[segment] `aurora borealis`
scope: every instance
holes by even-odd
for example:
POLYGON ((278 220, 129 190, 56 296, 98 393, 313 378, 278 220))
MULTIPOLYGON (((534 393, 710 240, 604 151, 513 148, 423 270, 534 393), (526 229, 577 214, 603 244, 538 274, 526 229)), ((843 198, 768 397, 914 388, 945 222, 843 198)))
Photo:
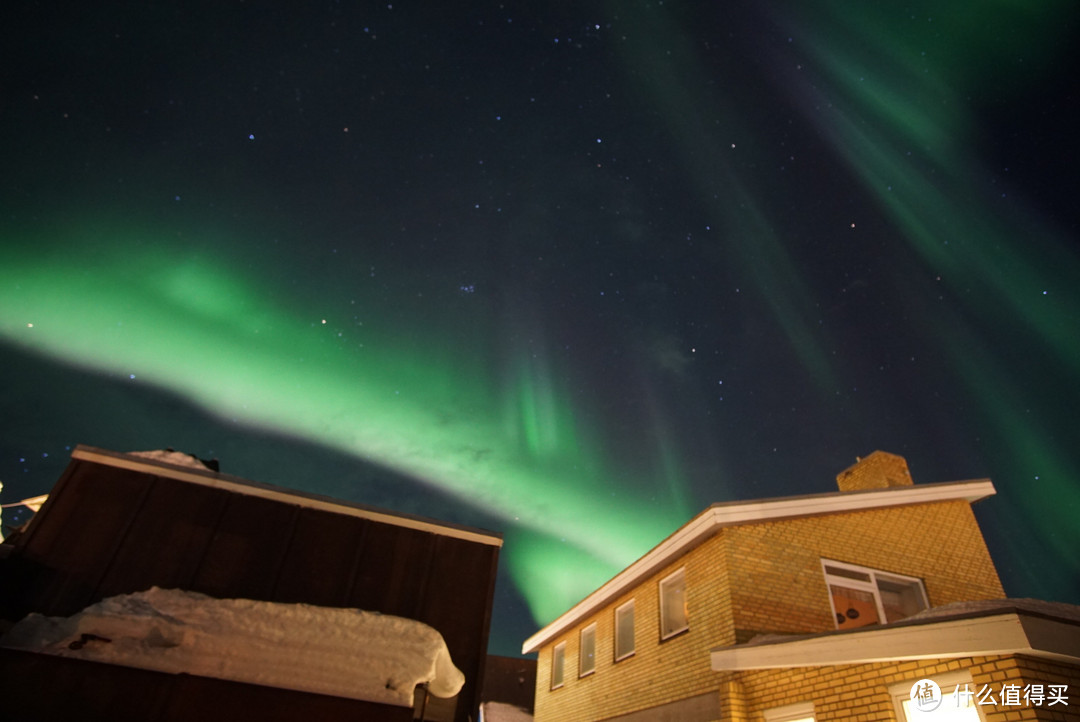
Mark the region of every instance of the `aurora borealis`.
POLYGON ((1080 603, 1080 453, 1078 449, 1080 266, 1077 244, 1076 96, 1066 60, 1080 14, 1072 3, 911 3, 895 8, 822 0, 814 2, 499 4, 234 2, 4 9, 0 21, 5 72, 0 207, 0 359, 4 366, 0 472, 4 504, 49 490, 77 442, 124 451, 168 446, 221 461, 224 472, 504 532, 491 649, 504 654, 712 502, 833 491, 835 474, 874 448, 903 454, 918 484, 990 476, 999 495, 975 507, 1008 594, 1080 603))

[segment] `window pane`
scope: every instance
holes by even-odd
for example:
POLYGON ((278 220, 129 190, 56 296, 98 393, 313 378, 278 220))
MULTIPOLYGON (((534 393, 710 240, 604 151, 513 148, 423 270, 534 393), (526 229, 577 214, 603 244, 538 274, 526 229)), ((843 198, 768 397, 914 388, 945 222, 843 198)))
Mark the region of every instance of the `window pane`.
POLYGON ((838 585, 830 585, 830 590, 836 615, 837 628, 842 629, 851 629, 878 623, 879 619, 875 599, 872 593, 849 588, 838 585))
POLYGON ((589 673, 595 671, 595 652, 596 630, 595 624, 581 631, 580 650, 580 675, 584 675, 589 673))
POLYGON ((634 606, 632 602, 616 610, 615 617, 615 651, 616 659, 621 659, 634 653, 635 649, 634 624, 634 606))
POLYGON ((894 622, 920 612, 924 607, 922 599, 917 583, 889 580, 878 576, 878 585, 887 622, 894 622))
POLYGON ((561 643, 553 649, 552 672, 551 687, 553 688, 562 686, 564 682, 564 667, 565 643, 561 643))
POLYGON ((688 623, 685 596, 685 574, 681 571, 661 582, 660 588, 661 616, 661 632, 662 638, 683 630, 688 627, 688 623))

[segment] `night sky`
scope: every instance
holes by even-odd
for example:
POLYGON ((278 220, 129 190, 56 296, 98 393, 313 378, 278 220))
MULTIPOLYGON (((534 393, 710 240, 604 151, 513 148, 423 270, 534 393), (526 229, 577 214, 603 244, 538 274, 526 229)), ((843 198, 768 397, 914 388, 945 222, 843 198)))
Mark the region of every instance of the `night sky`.
MULTIPOLYGON (((504 532, 490 651, 515 655, 523 640, 712 502, 835 491, 835 474, 877 448, 906 456, 917 483, 991 477, 999 494, 975 507, 1008 595, 1080 603, 1080 255, 1077 242, 1079 101, 1069 46, 1080 28, 1076 2, 758 2, 263 2, 5 3, 0 16, 0 478, 4 504, 50 490, 78 442, 121 451, 170 447, 219 460, 225 473, 504 532)), ((5 525, 26 517, 5 508, 5 525)))

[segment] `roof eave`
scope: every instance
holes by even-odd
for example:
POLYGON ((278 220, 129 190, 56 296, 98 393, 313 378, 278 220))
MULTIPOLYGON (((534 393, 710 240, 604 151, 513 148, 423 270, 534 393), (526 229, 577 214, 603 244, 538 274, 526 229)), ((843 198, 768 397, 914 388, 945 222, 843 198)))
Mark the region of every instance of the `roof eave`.
POLYGON ((710 652, 711 668, 715 671, 743 671, 836 665, 1017 654, 1039 657, 1072 664, 1080 663, 1080 626, 1074 621, 1015 611, 997 613, 906 625, 874 627, 761 644, 745 644, 715 649, 710 652))
POLYGON ((223 473, 172 464, 167 462, 78 444, 71 454, 73 460, 120 468, 251 496, 256 496, 299 506, 368 519, 375 521, 499 547, 503 544, 502 534, 401 513, 388 511, 318 495, 252 481, 223 473))

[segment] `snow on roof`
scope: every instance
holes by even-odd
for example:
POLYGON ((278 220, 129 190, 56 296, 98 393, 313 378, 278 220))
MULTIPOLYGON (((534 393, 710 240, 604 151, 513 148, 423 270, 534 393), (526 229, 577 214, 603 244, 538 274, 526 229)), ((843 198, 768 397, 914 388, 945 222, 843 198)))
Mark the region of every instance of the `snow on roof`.
POLYGON ((59 618, 32 614, 15 625, 0 641, 0 646, 171 673, 183 673, 409 707, 413 705, 414 687, 427 682, 429 692, 442 698, 457 695, 464 683, 464 676, 453 664, 442 636, 434 629, 415 620, 352 609, 274 603, 240 599, 216 599, 198 593, 153 587, 147 591, 108 598, 69 618, 59 618))
POLYGON ((906 622, 914 622, 918 620, 931 620, 971 615, 1013 611, 1057 618, 1074 622, 1080 622, 1080 605, 1027 598, 1006 598, 999 599, 956 602, 924 610, 901 621, 906 622))
POLYGON ((194 455, 176 451, 170 448, 162 450, 137 451, 127 452, 129 456, 143 458, 166 463, 178 466, 198 469, 204 471, 212 469, 194 455))
POLYGON ((753 636, 749 641, 737 646, 746 647, 775 644, 801 640, 809 638, 864 634, 885 628, 905 627, 976 616, 986 616, 1011 612, 1031 614, 1067 621, 1080 623, 1080 605, 1026 598, 1003 598, 999 599, 964 601, 928 608, 915 614, 885 625, 871 625, 849 630, 835 630, 824 632, 800 634, 763 633, 753 636))
POLYGON ((744 644, 729 645, 710 650, 711 666, 714 671, 770 669, 848 664, 1020 654, 1073 664, 1080 660, 1080 639, 1077 635, 1077 625, 1080 621, 1080 606, 1029 599, 998 599, 961 602, 934 608, 893 623, 804 635, 761 635, 744 644))

